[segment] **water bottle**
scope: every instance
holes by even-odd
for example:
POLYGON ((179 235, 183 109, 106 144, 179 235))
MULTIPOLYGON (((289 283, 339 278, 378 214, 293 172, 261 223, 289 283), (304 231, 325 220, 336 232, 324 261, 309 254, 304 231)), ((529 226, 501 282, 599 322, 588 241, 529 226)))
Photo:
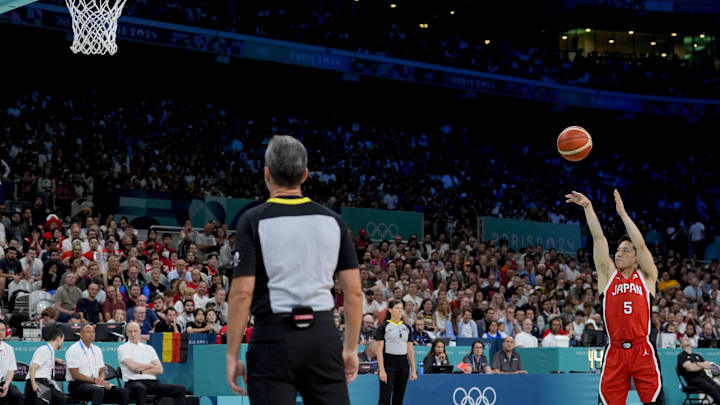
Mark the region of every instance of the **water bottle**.
POLYGON ((418 370, 417 375, 423 375, 424 373, 424 371, 423 362, 421 361, 417 363, 418 370))

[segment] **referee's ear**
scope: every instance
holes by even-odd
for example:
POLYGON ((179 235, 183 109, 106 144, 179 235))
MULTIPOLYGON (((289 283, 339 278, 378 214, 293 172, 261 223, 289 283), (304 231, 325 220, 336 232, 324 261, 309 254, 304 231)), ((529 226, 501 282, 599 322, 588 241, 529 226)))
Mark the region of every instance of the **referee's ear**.
POLYGON ((309 171, 308 168, 305 168, 303 175, 301 179, 300 184, 304 184, 304 183, 307 179, 309 175, 309 171))
POLYGON ((270 170, 268 166, 264 166, 264 177, 266 184, 274 184, 271 177, 270 170))

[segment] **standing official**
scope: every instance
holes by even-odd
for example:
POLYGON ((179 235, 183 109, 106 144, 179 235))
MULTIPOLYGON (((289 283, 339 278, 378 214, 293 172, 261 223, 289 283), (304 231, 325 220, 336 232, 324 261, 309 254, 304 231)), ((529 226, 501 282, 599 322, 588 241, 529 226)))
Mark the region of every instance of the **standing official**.
POLYGON ((357 347, 361 320, 362 294, 357 258, 348 230, 336 213, 302 196, 301 185, 308 177, 307 153, 301 142, 291 136, 274 136, 269 142, 265 157, 264 177, 271 199, 248 210, 239 220, 236 236, 235 268, 229 301, 227 360, 227 376, 230 387, 237 393, 245 393, 236 381, 241 375, 246 381, 251 402, 261 404, 294 404, 298 390, 306 403, 342 405, 349 404, 347 385, 357 376, 358 366, 357 347), (342 348, 333 319, 334 300, 331 292, 337 276, 344 294, 346 324, 345 341, 342 348), (247 374, 238 354, 250 313, 254 314, 255 324, 247 357, 247 374))
POLYGON ((158 397, 172 397, 175 405, 184 405, 186 391, 183 386, 160 383, 156 376, 163 373, 163 367, 155 350, 141 339, 141 329, 137 322, 132 321, 127 324, 126 331, 129 341, 117 347, 118 359, 122 373, 122 377, 125 383, 125 387, 129 392, 129 396, 135 404, 145 404, 147 394, 154 395, 158 397))
POLYGON ((120 405, 129 405, 128 393, 126 389, 112 385, 105 380, 105 368, 103 355, 101 349, 93 344, 95 337, 95 331, 93 325, 87 324, 80 331, 80 340, 68 348, 65 355, 67 364, 66 380, 69 381, 68 390, 71 395, 77 398, 91 401, 93 405, 101 405, 105 403, 116 403, 120 405))
POLYGON ((56 358, 56 351, 62 348, 64 341, 64 334, 62 330, 55 328, 48 334, 46 344, 38 347, 35 351, 32 358, 28 374, 26 377, 25 394, 28 405, 44 405, 48 399, 50 405, 66 405, 66 398, 65 394, 57 389, 54 380, 55 363, 66 364, 63 360, 56 358))
POLYGON ((415 369, 415 362, 413 344, 410 327, 402 321, 404 310, 404 302, 399 300, 393 300, 390 305, 389 316, 377 330, 375 338, 378 346, 378 360, 380 387, 379 405, 390 405, 392 399, 392 405, 402 405, 409 374, 411 382, 418 378, 415 369))
POLYGON ((14 350, 11 346, 4 342, 7 329, 7 325, 4 321, 0 320, 0 384, 2 388, 0 391, 0 404, 17 405, 23 405, 24 397, 20 392, 12 383, 17 368, 14 350))

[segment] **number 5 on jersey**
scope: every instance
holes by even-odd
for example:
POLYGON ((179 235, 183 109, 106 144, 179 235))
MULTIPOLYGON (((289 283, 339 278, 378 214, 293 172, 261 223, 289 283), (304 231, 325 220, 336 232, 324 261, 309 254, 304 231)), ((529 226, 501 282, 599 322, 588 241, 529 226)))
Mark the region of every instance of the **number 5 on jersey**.
POLYGON ((625 301, 624 303, 624 307, 623 312, 626 314, 631 314, 632 312, 632 302, 630 301, 625 301))

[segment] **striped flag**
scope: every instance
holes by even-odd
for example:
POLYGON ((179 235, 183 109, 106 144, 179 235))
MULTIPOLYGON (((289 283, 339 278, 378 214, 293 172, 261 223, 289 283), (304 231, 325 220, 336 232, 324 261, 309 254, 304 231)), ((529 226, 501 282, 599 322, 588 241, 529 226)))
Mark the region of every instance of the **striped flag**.
POLYGON ((188 345, 188 334, 175 333, 163 332, 162 347, 162 361, 168 363, 183 363, 187 361, 188 345))

